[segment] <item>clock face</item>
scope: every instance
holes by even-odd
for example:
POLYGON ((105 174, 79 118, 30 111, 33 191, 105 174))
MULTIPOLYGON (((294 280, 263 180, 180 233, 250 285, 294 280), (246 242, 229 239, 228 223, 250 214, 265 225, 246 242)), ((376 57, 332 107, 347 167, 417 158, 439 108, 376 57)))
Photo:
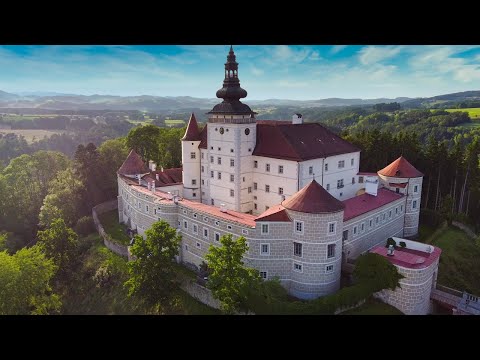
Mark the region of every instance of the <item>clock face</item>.
POLYGON ((220 134, 224 134, 224 129, 222 126, 220 129, 220 134))
POLYGON ((247 127, 245 130, 245 135, 249 135, 250 131, 249 127, 248 129, 247 127))

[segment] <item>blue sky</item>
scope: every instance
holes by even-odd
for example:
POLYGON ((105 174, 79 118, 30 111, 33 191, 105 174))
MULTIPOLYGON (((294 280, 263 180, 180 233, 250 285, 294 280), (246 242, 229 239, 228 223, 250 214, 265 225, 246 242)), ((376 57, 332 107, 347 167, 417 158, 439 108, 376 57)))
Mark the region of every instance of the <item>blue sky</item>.
MULTIPOLYGON (((432 96, 446 93, 480 89, 480 46, 462 45, 409 46, 399 45, 324 45, 318 46, 286 45, 233 45, 239 64, 239 76, 242 87, 248 91, 247 99, 317 99, 333 97, 352 98, 406 97, 432 96)), ((167 46, 84 46, 23 46, 0 46, 0 90, 16 93, 20 92, 43 91, 91 95, 96 94, 127 95, 188 96, 213 98, 223 79, 223 68, 229 45, 167 46)))

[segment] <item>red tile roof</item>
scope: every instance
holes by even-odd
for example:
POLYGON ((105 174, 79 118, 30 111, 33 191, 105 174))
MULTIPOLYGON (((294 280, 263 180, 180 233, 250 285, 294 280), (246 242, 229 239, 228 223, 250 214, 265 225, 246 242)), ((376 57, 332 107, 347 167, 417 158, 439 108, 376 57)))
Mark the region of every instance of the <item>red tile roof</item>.
POLYGON ((142 178, 147 181, 151 181, 155 180, 155 186, 158 187, 167 186, 177 184, 182 184, 182 167, 178 168, 165 169, 164 171, 159 171, 151 172, 147 175, 142 178), (159 180, 156 180, 157 173, 159 176, 159 180))
POLYGON ((244 225, 249 226, 253 228, 256 226, 255 221, 256 216, 249 214, 228 210, 225 212, 220 211, 220 208, 214 206, 188 200, 182 199, 178 202, 186 207, 219 218, 244 225))
POLYGON ((384 168, 378 171, 378 174, 385 176, 393 177, 406 178, 411 178, 422 177, 424 174, 419 171, 412 165, 402 156, 400 157, 384 168))
POLYGON ((357 175, 364 176, 378 176, 378 174, 377 173, 365 172, 358 172, 357 175))
POLYGON ((377 193, 377 196, 372 195, 365 193, 361 195, 342 201, 345 206, 344 217, 344 221, 347 221, 358 216, 376 209, 381 207, 389 203, 399 199, 403 197, 403 194, 398 194, 394 192, 384 188, 380 188, 377 193))
POLYGON ((207 125, 209 124, 205 124, 205 125, 201 131, 199 136, 201 141, 198 147, 202 149, 207 149, 208 147, 207 130, 207 125))
POLYGON ((286 200, 281 203, 286 209, 307 213, 328 213, 340 211, 344 209, 345 205, 330 194, 319 184, 314 179, 310 183, 286 200))
POLYGON ((186 131, 184 137, 180 140, 187 141, 200 141, 200 134, 198 128, 198 126, 194 113, 192 113, 188 123, 186 131))
POLYGON ((255 221, 261 221, 282 222, 291 222, 291 219, 288 214, 284 207, 281 205, 276 205, 271 207, 263 213, 256 218, 255 221))
POLYGON ((301 161, 360 151, 360 149, 341 138, 318 123, 292 124, 287 124, 276 121, 257 122, 257 133, 256 146, 252 154, 254 155, 296 161, 301 161))
POLYGON ((127 175, 132 175, 149 173, 149 169, 145 164, 140 156, 132 149, 124 162, 117 172, 118 174, 127 175))
POLYGON ((397 247, 394 252, 393 256, 386 255, 388 249, 384 246, 378 246, 370 250, 371 253, 375 253, 380 255, 386 258, 393 264, 404 267, 408 268, 417 269, 427 268, 429 266, 439 258, 441 253, 441 249, 437 247, 432 246, 434 250, 430 253, 406 248, 397 247))

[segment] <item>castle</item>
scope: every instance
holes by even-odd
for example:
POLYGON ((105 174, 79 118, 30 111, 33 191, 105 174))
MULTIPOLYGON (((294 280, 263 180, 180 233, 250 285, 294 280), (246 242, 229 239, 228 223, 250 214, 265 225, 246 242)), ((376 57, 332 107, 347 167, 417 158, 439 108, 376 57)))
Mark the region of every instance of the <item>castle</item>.
POLYGON ((258 121, 250 107, 239 100, 247 96, 247 92, 240 87, 236 57, 231 47, 225 65, 224 85, 215 95, 222 100, 209 112, 208 122, 200 131, 193 113, 182 141, 182 168, 159 170, 151 160, 147 165, 133 149, 118 171, 118 202, 119 220, 142 234, 157 220, 165 220, 182 235, 182 240, 179 261, 200 266, 211 244, 219 244, 220 237, 225 234, 246 238, 249 249, 245 256, 245 264, 258 269, 264 279, 277 277, 290 293, 298 298, 309 299, 333 293, 339 289, 342 265, 371 249, 384 244, 389 237, 414 237, 418 230, 423 174, 402 157, 375 173, 359 172, 360 149, 339 137, 318 123, 304 123, 301 113, 293 115, 292 121, 258 121))

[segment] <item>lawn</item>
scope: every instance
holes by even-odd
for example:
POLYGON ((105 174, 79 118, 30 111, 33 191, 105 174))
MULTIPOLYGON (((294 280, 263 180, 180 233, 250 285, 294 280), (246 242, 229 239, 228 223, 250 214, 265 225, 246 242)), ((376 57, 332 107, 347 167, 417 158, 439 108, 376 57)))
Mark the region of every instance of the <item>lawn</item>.
POLYGON ((404 315, 401 311, 394 307, 388 304, 384 303, 379 300, 374 298, 370 298, 364 304, 357 308, 341 313, 341 315, 404 315))
POLYGON ((50 130, 28 129, 17 129, 13 130, 7 129, 0 129, 0 133, 6 134, 9 133, 13 133, 19 135, 24 136, 26 141, 29 143, 33 143, 35 141, 43 139, 45 136, 49 137, 54 134, 60 134, 65 132, 66 131, 58 130, 50 130))
POLYGON ((120 224, 118 220, 118 210, 113 210, 99 215, 99 219, 104 228, 105 231, 117 242, 124 245, 129 245, 130 239, 127 235, 126 232, 127 227, 123 224, 120 224))
POLYGON ((462 230, 452 227, 450 227, 431 240, 432 244, 441 248, 442 252, 440 260, 438 279, 439 284, 456 289, 460 291, 466 291, 476 295, 480 295, 480 260, 480 247, 469 237, 462 230))
POLYGON ((450 112, 454 112, 459 111, 468 112, 469 115, 472 120, 480 120, 480 108, 464 108, 462 109, 445 109, 445 111, 450 112))
POLYGON ((428 238, 433 234, 436 229, 430 226, 425 224, 421 224, 419 227, 419 238, 415 241, 418 241, 424 243, 425 243, 428 238))
POLYGON ((169 127, 177 125, 185 125, 185 121, 183 120, 173 120, 167 119, 169 120, 165 120, 165 122, 166 126, 170 126, 169 127))

